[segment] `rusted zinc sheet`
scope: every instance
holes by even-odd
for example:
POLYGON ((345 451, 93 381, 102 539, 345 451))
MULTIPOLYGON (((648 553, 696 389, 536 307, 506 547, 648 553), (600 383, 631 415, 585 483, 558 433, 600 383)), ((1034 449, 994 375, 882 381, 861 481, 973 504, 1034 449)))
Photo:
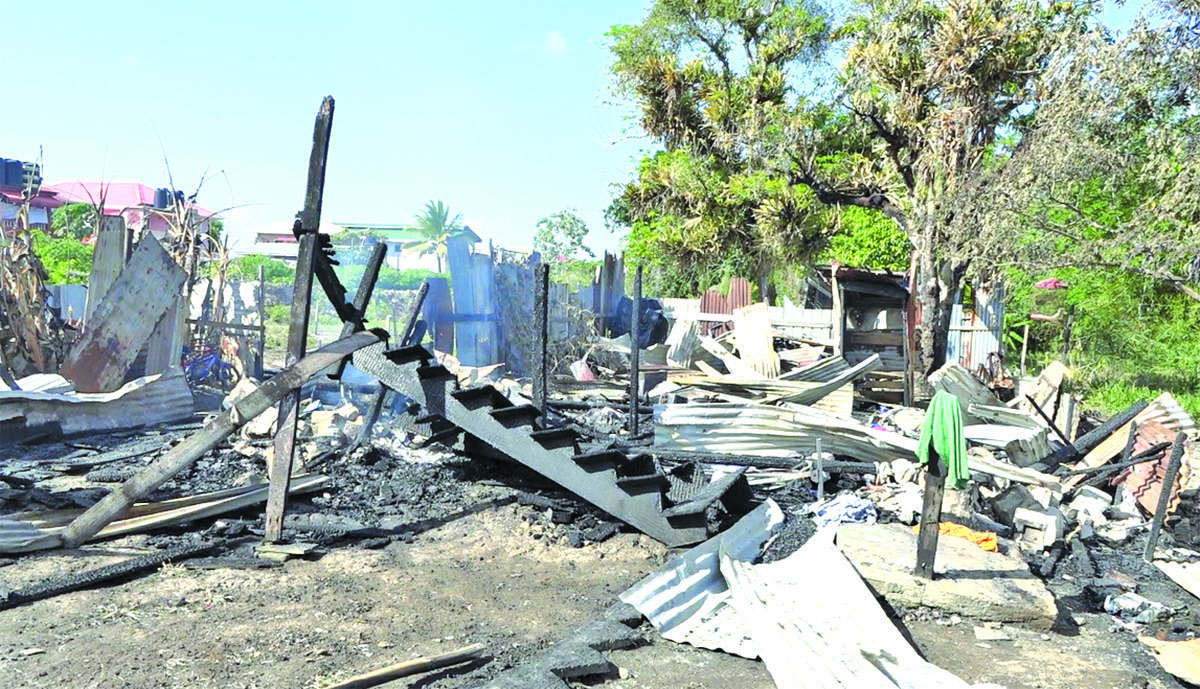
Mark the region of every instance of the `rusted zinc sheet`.
POLYGON ((130 259, 97 308, 82 337, 70 352, 59 373, 74 382, 78 391, 87 393, 112 392, 120 387, 128 370, 149 338, 160 318, 174 302, 186 279, 185 273, 150 234, 139 243, 130 259))

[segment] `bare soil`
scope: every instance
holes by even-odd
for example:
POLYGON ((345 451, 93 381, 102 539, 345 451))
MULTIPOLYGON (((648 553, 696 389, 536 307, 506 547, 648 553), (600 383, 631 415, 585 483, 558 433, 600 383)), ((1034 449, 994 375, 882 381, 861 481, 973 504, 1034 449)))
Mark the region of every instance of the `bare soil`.
MULTIPOLYGON (((397 446, 393 451, 334 457, 321 468, 334 479, 329 490, 293 501, 288 533, 324 544, 323 554, 270 569, 195 568, 193 563, 170 565, 136 579, 0 611, 0 689, 153 687, 318 689, 344 678, 414 657, 481 643, 490 655, 486 661, 397 682, 391 685, 443 689, 471 684, 528 661, 612 604, 620 592, 664 563, 670 553, 659 542, 626 530, 598 543, 578 540, 582 523, 595 524, 598 516, 579 505, 572 524, 554 524, 553 510, 504 502, 518 497, 513 485, 531 491, 539 479, 512 467, 397 446), (337 528, 299 532, 295 524, 316 523, 369 531, 355 536, 337 535, 337 528)), ((1052 583, 1069 624, 1050 635, 1004 626, 1008 641, 979 642, 972 621, 927 611, 893 610, 894 620, 928 659, 973 683, 991 682, 1012 689, 1171 689, 1182 686, 1163 671, 1131 632, 1116 628, 1111 617, 1094 612, 1100 590, 1078 583, 1105 576, 1138 581, 1140 593, 1176 608, 1184 627, 1196 628, 1194 600, 1139 560, 1140 544, 1116 550, 1095 546, 1083 561, 1064 557, 1052 583)), ((642 646, 610 653, 614 672, 577 685, 628 689, 767 689, 774 686, 762 663, 665 641, 644 624, 642 646)), ((0 585, 17 590, 51 576, 106 565, 188 539, 222 537, 242 544, 229 554, 249 558, 261 535, 261 507, 154 535, 136 535, 95 544, 77 551, 52 551, 0 560, 0 585)), ((222 448, 164 487, 163 498, 224 487, 246 472, 262 471, 261 461, 222 448)), ((26 474, 40 489, 10 503, 9 509, 89 504, 97 497, 82 476, 48 477, 50 470, 28 469, 26 474)), ((797 523, 773 543, 767 559, 785 557, 809 537, 809 525, 797 523)), ((1179 634, 1174 621, 1163 632, 1179 634)))

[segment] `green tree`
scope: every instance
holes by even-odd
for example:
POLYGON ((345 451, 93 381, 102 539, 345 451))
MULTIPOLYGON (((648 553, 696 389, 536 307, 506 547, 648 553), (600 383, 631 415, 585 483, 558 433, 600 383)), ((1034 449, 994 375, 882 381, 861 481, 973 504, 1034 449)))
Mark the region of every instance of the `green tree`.
POLYGON ((407 243, 403 247, 413 249, 419 255, 435 254, 438 262, 438 273, 442 272, 443 261, 446 256, 448 239, 469 231, 463 222, 462 213, 451 215, 449 208, 441 200, 428 202, 422 212, 416 215, 412 228, 420 233, 421 238, 407 243))
POLYGON ((1122 271, 1160 282, 1200 302, 1200 117, 1195 110, 1200 98, 1200 4, 1168 1, 1160 10, 1154 23, 1138 22, 1128 34, 1116 38, 1100 31, 1087 34, 1071 53, 1060 54, 1047 70, 1040 89, 1045 95, 1027 135, 1014 145, 1005 165, 997 168, 984 181, 993 201, 983 212, 977 245, 998 265, 1033 271, 1071 267, 1122 271))
POLYGON ((581 254, 591 258, 595 256, 594 252, 583 243, 589 231, 586 224, 573 209, 566 209, 542 218, 537 222, 533 243, 534 250, 540 252, 546 261, 558 261, 560 256, 565 260, 581 258, 581 254))
POLYGON ((90 275, 93 259, 93 247, 72 236, 51 236, 34 229, 33 236, 33 248, 46 270, 48 284, 87 284, 90 275))
POLYGON ((734 274, 757 277, 761 293, 767 294, 767 279, 776 264, 807 259, 823 246, 828 222, 826 211, 815 204, 813 194, 772 170, 769 158, 780 155, 753 140, 766 127, 778 127, 782 116, 794 107, 796 93, 789 81, 789 67, 818 58, 826 44, 829 23, 815 2, 776 2, 765 12, 762 3, 749 0, 728 0, 698 3, 685 0, 658 0, 640 25, 614 27, 610 34, 617 91, 637 104, 642 129, 664 148, 642 159, 633 180, 625 185, 606 213, 610 224, 630 228, 625 247, 635 257, 657 266, 655 288, 664 294, 696 293, 734 274))
POLYGON ((639 222, 668 237, 667 243, 717 252, 734 243, 760 265, 765 255, 802 259, 822 249, 837 226, 817 210, 859 208, 881 213, 895 222, 913 244, 918 277, 912 292, 920 307, 914 365, 920 381, 943 364, 953 302, 975 256, 970 250, 980 216, 977 182, 986 165, 999 162, 992 154, 998 134, 1026 128, 1037 105, 1037 84, 1052 56, 1070 49, 1085 30, 1090 6, 1023 0, 864 0, 829 14, 805 0, 781 0, 766 6, 754 0, 657 0, 643 24, 613 30, 614 69, 620 86, 641 106, 643 130, 662 143, 666 151, 644 161, 637 180, 622 193, 618 217, 638 231, 639 222), (827 68, 827 56, 841 58, 832 75, 827 68))
POLYGON ((53 210, 51 218, 51 234, 56 237, 69 237, 78 240, 91 236, 95 233, 96 215, 95 207, 87 203, 70 203, 53 210))
POLYGON ((290 284, 294 282, 295 272, 295 267, 283 261, 260 255, 254 254, 239 257, 230 261, 226 274, 227 280, 253 281, 258 279, 258 271, 260 267, 263 269, 264 279, 269 284, 290 284))

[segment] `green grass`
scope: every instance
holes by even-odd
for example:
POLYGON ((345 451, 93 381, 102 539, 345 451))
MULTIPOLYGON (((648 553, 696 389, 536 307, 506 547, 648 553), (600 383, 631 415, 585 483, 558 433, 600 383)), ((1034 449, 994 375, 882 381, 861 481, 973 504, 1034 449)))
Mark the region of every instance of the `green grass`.
POLYGON ((1193 418, 1200 419, 1200 392, 1190 391, 1174 391, 1137 385, 1121 380, 1114 380, 1096 385, 1084 391, 1084 401, 1085 407, 1097 410, 1106 415, 1112 415, 1130 406, 1140 400, 1151 401, 1164 392, 1170 392, 1193 418))

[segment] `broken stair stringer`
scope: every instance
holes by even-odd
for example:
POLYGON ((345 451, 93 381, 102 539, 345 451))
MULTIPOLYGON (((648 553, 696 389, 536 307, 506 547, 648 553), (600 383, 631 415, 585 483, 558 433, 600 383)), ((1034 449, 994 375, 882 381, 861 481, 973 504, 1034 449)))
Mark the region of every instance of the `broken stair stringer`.
POLYGON ((426 415, 439 417, 510 458, 526 466, 601 509, 671 547, 697 543, 708 537, 707 508, 720 498, 731 509, 747 495, 744 477, 725 478, 720 485, 697 495, 697 499, 672 505, 666 497, 669 481, 646 457, 632 458, 617 450, 579 453, 576 433, 568 429, 540 428, 540 412, 531 405, 514 405, 492 386, 460 389, 454 375, 440 365, 432 364, 433 356, 421 346, 402 347, 388 352, 381 343, 355 352, 353 365, 422 406, 426 415))

